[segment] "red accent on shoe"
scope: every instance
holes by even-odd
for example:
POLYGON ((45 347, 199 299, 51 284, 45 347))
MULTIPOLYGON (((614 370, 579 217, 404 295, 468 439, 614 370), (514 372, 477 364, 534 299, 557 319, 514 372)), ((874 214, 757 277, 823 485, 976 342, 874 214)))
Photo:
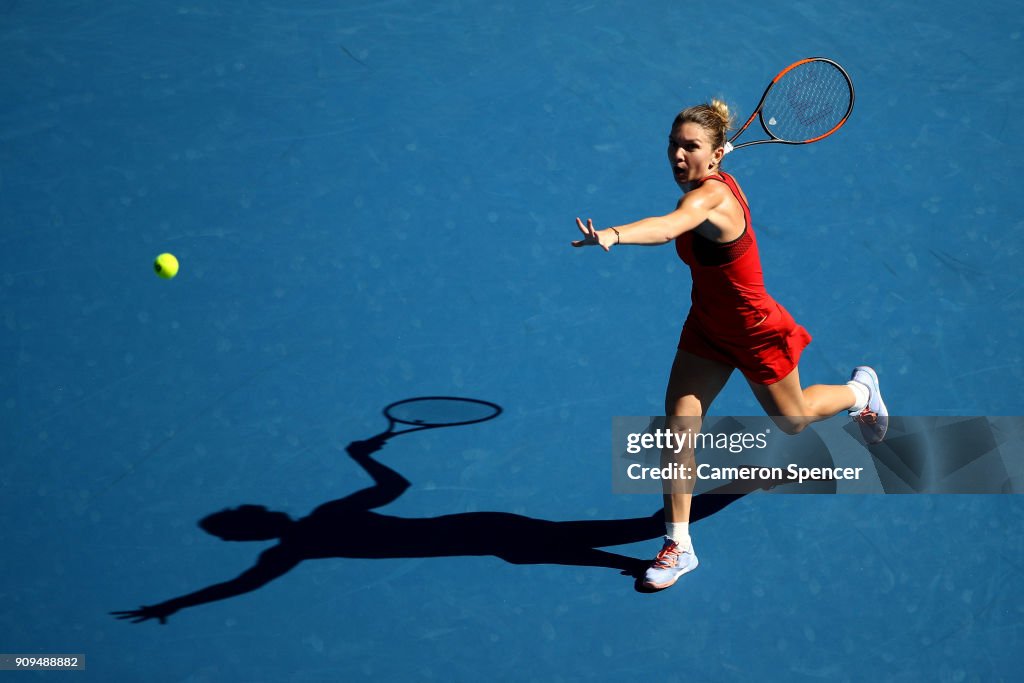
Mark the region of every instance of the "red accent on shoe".
POLYGON ((873 411, 866 407, 854 419, 869 425, 873 425, 877 423, 877 412, 873 411))
POLYGON ((680 549, 678 543, 673 541, 672 543, 666 542, 662 549, 658 554, 653 562, 653 566, 662 569, 666 569, 674 567, 678 564, 680 549))

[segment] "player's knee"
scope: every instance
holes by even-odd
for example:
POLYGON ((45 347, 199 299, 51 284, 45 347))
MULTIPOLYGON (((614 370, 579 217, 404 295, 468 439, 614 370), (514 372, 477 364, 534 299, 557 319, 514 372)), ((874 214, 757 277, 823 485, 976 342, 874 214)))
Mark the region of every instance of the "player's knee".
POLYGON ((701 402, 696 396, 690 395, 676 397, 666 400, 666 416, 685 417, 700 417, 702 414, 702 406, 701 402))
POLYGON ((677 434, 694 433, 700 433, 702 425, 702 419, 699 415, 670 415, 666 417, 665 427, 672 432, 677 434))
POLYGON ((785 433, 789 435, 796 435, 802 432, 808 426, 809 422, 804 416, 771 416, 774 423, 785 433))

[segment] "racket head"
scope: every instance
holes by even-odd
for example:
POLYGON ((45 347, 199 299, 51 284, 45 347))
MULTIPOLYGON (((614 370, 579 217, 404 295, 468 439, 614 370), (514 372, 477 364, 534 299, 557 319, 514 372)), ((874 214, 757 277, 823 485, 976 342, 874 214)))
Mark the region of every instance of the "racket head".
POLYGON ((852 79, 837 62, 823 57, 801 59, 786 67, 770 82, 754 111, 740 128, 734 132, 726 145, 726 153, 744 147, 765 143, 806 144, 818 141, 836 132, 845 124, 853 110, 855 95, 852 79), (769 138, 733 145, 756 118, 769 138))
POLYGON ((406 425, 423 428, 456 426, 480 423, 493 419, 502 413, 502 408, 496 404, 477 399, 447 396, 429 396, 401 400, 384 407, 383 413, 390 423, 406 425))
POLYGON ((798 61, 788 66, 775 77, 764 96, 758 112, 762 128, 776 141, 794 144, 806 144, 818 141, 834 133, 845 124, 853 109, 856 96, 852 80, 844 69, 833 60, 817 57, 798 61))

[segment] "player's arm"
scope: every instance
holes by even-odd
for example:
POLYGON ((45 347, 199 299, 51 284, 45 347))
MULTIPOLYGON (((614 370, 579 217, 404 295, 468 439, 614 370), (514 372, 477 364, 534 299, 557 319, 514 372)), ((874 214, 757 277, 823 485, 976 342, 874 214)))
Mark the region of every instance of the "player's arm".
MULTIPOLYGON (((372 477, 375 485, 354 493, 344 499, 347 505, 351 505, 363 509, 370 509, 386 505, 401 496, 411 485, 407 479, 395 470, 373 459, 370 455, 380 448, 374 444, 366 446, 372 442, 354 442, 345 449, 351 458, 358 464, 372 477)), ((379 442, 383 446, 383 439, 379 442)))
POLYGON ((319 517, 330 516, 339 517, 357 511, 364 511, 384 506, 396 500, 410 488, 411 484, 406 478, 393 469, 373 459, 371 455, 382 447, 386 439, 379 436, 369 440, 352 442, 345 449, 355 462, 360 465, 373 480, 374 484, 336 500, 330 501, 319 506, 311 515, 319 517))
POLYGON ((155 605, 143 606, 136 610, 111 612, 116 618, 130 620, 137 623, 156 618, 161 624, 166 623, 167 618, 182 609, 229 598, 253 591, 287 572, 300 562, 300 558, 280 546, 275 546, 262 553, 256 565, 235 578, 155 605))
POLYGON ((576 247, 598 245, 607 250, 617 244, 626 244, 651 246, 664 244, 672 241, 684 233, 701 225, 723 201, 723 195, 717 183, 704 185, 686 194, 671 213, 661 216, 650 217, 629 224, 598 230, 594 228, 592 221, 588 219, 586 225, 577 217, 577 225, 585 238, 571 243, 576 247))

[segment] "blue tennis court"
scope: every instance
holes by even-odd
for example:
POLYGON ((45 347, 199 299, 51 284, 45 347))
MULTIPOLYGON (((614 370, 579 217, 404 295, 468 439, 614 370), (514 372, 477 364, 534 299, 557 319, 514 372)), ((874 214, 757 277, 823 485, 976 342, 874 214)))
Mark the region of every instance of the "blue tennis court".
MULTIPOLYGON (((1020 257, 1024 244, 1024 103, 1022 11, 1017 3, 750 3, 500 2, 26 2, 0 1, 0 353, 0 518, 5 529, 0 576, 0 653, 85 655, 87 681, 622 680, 775 680, 1012 681, 1020 678, 1016 649, 1024 640, 1024 503, 1013 495, 796 496, 697 497, 692 534, 703 566, 663 593, 638 593, 629 572, 658 551, 661 497, 613 494, 608 462, 612 416, 661 415, 665 383, 689 300, 689 274, 671 248, 570 249, 576 215, 605 227, 672 210, 679 195, 665 163, 665 135, 679 108, 719 95, 743 117, 781 67, 805 56, 828 56, 845 65, 857 88, 856 108, 844 130, 814 146, 765 145, 737 151, 725 160, 750 200, 768 288, 814 336, 800 363, 807 382, 840 382, 862 361, 878 369, 894 414, 939 416, 1024 415, 1020 257), (501 407, 492 419, 371 441, 388 427, 383 408, 406 398, 461 396, 501 407), (264 527, 302 537, 308 556, 284 556, 250 523, 211 533, 210 515, 242 506, 264 527), (206 590, 194 606, 138 624, 111 615, 206 590), (152 259, 163 251, 177 255, 181 272, 171 281, 154 276, 152 259)), ((713 405, 714 415, 759 415, 761 408, 737 373, 713 405)), ((29 679, 73 676, 49 672, 0 675, 29 679)))

